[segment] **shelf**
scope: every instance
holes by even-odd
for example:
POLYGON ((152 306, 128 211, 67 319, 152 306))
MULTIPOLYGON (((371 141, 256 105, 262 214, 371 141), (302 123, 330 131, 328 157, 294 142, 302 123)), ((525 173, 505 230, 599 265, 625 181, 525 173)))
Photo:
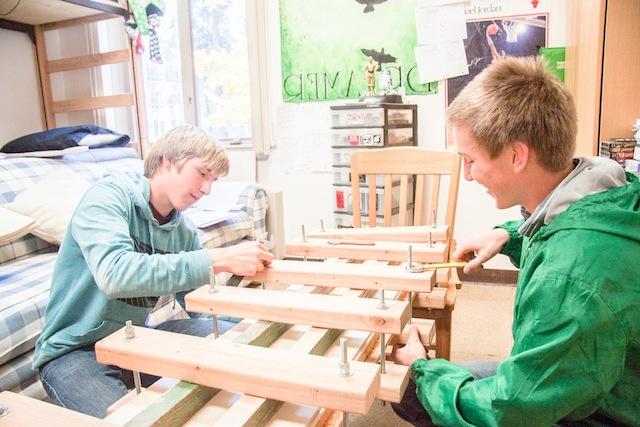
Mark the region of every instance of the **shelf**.
MULTIPOLYGON (((121 2, 117 0, 20 0, 15 8, 9 14, 2 16, 5 20, 32 25, 39 25, 79 18, 87 17, 104 13, 115 15, 120 15, 126 19, 130 15, 125 2, 121 2)), ((11 10, 16 2, 1 1, 0 2, 6 10, 11 10)))

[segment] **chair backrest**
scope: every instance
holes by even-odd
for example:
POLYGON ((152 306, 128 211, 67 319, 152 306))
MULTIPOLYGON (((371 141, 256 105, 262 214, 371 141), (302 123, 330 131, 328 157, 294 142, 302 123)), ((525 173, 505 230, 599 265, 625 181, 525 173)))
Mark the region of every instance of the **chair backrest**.
POLYGON ((394 209, 393 192, 399 181, 399 216, 398 225, 402 226, 407 225, 407 207, 413 202, 413 225, 436 224, 441 196, 446 197, 446 209, 443 222, 449 226, 448 240, 453 236, 460 172, 461 160, 459 155, 451 151, 429 149, 418 147, 394 147, 390 148, 359 150, 351 155, 352 202, 354 227, 362 227, 360 199, 360 190, 361 176, 366 177, 368 196, 368 225, 373 228, 377 223, 377 208, 376 185, 378 176, 383 176, 384 187, 383 212, 383 226, 390 226, 394 209), (429 214, 424 218, 426 196, 429 201, 429 214), (444 184, 441 189, 442 177, 448 177, 448 189, 444 184), (409 188, 412 179, 415 186, 414 191, 409 188), (424 187, 430 185, 426 193, 424 187))

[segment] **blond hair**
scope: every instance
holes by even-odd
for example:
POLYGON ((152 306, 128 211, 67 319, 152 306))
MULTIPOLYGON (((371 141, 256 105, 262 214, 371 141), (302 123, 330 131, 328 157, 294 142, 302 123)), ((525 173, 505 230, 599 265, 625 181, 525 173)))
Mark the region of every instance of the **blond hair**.
POLYGON ((553 75, 547 71, 544 60, 540 57, 506 57, 493 63, 473 79, 461 92, 451 104, 447 112, 447 120, 450 125, 467 129, 478 144, 486 149, 492 158, 497 157, 507 145, 517 141, 526 142, 536 153, 539 163, 546 169, 553 172, 560 171, 570 163, 575 150, 577 126, 576 111, 572 96, 564 85, 553 75))
POLYGON ((144 162, 144 175, 149 178, 153 176, 162 164, 164 160, 168 160, 180 170, 186 161, 192 158, 203 158, 208 164, 207 169, 219 176, 225 176, 229 170, 229 162, 227 154, 223 146, 214 138, 201 129, 190 125, 183 125, 172 129, 162 135, 153 145, 151 150, 146 156, 144 162))

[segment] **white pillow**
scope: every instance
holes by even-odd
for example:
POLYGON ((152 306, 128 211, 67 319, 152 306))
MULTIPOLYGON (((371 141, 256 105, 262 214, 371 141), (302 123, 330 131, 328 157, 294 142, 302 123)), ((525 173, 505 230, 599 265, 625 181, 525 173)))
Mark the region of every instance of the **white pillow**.
POLYGON ((6 208, 34 219, 35 225, 31 233, 52 244, 61 244, 69 222, 74 211, 81 198, 91 184, 85 179, 69 169, 59 168, 42 177, 38 183, 18 194, 12 203, 5 205, 6 208))

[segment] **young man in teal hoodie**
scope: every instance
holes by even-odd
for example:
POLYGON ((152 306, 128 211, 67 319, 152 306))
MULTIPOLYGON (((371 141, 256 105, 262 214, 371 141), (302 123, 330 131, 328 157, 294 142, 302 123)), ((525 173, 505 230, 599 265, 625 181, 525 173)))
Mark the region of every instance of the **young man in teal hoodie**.
MULTIPOLYGON (((274 259, 265 246, 257 242, 248 242, 224 248, 203 249, 193 226, 185 221, 181 213, 209 191, 213 181, 228 173, 229 165, 224 148, 214 139, 198 128, 183 126, 169 131, 156 142, 144 162, 144 175, 115 174, 102 179, 84 195, 72 217, 57 257, 52 279, 51 295, 46 310, 43 331, 36 344, 33 368, 38 370, 45 389, 53 401, 62 406, 101 418, 106 416, 107 408, 127 393, 132 384, 130 372, 96 362, 94 343, 119 329, 130 319, 134 325, 144 326, 146 318, 160 296, 190 290, 209 283, 211 273, 229 272, 239 275, 253 275, 274 259)), ((206 336, 213 331, 212 320, 188 319, 162 323, 157 328, 191 335, 206 336)), ((220 321, 220 331, 224 332, 234 324, 220 321)), ((154 378, 144 377, 143 382, 150 383, 154 378)))
POLYGON ((573 159, 577 126, 574 102, 566 87, 546 70, 542 58, 506 58, 495 62, 468 84, 447 110, 456 150, 464 158, 464 177, 485 187, 500 209, 521 205, 524 219, 503 224, 489 232, 459 243, 452 258, 467 261, 466 273, 498 253, 507 254, 519 270, 512 331, 514 343, 510 356, 501 363, 477 363, 455 364, 443 359, 428 360, 415 327, 406 347, 396 350, 396 362, 411 366, 413 379, 401 403, 393 407, 399 415, 417 426, 463 426, 640 425, 640 261, 640 181, 611 160, 597 157, 573 159))

